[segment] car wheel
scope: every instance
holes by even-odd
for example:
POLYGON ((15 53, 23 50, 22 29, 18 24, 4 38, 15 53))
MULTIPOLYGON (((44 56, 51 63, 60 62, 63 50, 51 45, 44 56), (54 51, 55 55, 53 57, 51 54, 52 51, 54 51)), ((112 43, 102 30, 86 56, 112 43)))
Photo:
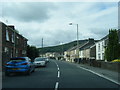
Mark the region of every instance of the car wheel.
POLYGON ((43 66, 46 67, 46 64, 43 66))
POLYGON ((5 76, 10 76, 10 73, 9 72, 5 72, 5 76))
POLYGON ((26 75, 30 75, 31 73, 29 69, 26 73, 26 75))
POLYGON ((34 68, 32 72, 35 72, 35 68, 34 68))

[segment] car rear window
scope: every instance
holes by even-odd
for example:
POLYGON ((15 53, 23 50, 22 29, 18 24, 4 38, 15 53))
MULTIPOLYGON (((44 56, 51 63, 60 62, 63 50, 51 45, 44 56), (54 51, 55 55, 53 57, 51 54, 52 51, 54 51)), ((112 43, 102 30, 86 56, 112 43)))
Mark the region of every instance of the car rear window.
POLYGON ((10 61, 25 61, 25 58, 11 58, 10 61))
POLYGON ((35 61, 44 61, 46 59, 42 58, 36 58, 35 61))

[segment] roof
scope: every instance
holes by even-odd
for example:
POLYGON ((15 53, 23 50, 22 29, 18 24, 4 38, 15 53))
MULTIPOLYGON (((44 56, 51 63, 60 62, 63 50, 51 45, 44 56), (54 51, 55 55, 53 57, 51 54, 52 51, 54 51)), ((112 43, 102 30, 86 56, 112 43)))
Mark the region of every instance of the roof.
POLYGON ((86 45, 80 48, 80 50, 88 49, 89 48, 95 44, 96 43, 87 43, 86 45))
MULTIPOLYGON (((95 42, 99 41, 97 40, 95 40, 90 38, 88 39, 87 40, 87 41, 80 44, 79 43, 79 47, 78 48, 81 49, 90 48, 93 44, 94 46, 95 42)), ((78 46, 75 46, 71 48, 66 51, 71 51, 77 49, 77 47, 78 46)))

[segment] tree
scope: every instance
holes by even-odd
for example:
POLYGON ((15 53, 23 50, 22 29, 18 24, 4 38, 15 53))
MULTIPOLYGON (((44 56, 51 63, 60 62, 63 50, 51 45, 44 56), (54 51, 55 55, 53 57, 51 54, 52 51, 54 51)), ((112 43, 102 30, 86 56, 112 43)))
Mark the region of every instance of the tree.
POLYGON ((107 48, 106 46, 105 53, 105 59, 106 57, 107 61, 111 61, 120 57, 119 55, 120 53, 119 54, 120 50, 120 46, 118 38, 118 34, 116 29, 112 30, 113 29, 109 30, 108 41, 107 48))
POLYGON ((32 61, 37 57, 39 56, 39 50, 34 46, 32 46, 28 45, 27 48, 27 56, 32 59, 32 61))

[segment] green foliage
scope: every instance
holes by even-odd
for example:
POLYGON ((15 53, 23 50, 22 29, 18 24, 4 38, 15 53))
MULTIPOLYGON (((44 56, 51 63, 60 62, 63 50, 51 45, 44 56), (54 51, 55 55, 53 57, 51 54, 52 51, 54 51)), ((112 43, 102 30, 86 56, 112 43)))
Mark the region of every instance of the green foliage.
POLYGON ((27 56, 32 59, 33 62, 34 58, 38 57, 39 55, 39 50, 34 46, 29 46, 28 44, 27 49, 27 56))
POLYGON ((120 55, 120 46, 118 38, 118 34, 116 29, 112 30, 113 29, 109 30, 108 41, 108 42, 105 52, 105 58, 109 61, 111 61, 120 57, 119 53, 120 55))

